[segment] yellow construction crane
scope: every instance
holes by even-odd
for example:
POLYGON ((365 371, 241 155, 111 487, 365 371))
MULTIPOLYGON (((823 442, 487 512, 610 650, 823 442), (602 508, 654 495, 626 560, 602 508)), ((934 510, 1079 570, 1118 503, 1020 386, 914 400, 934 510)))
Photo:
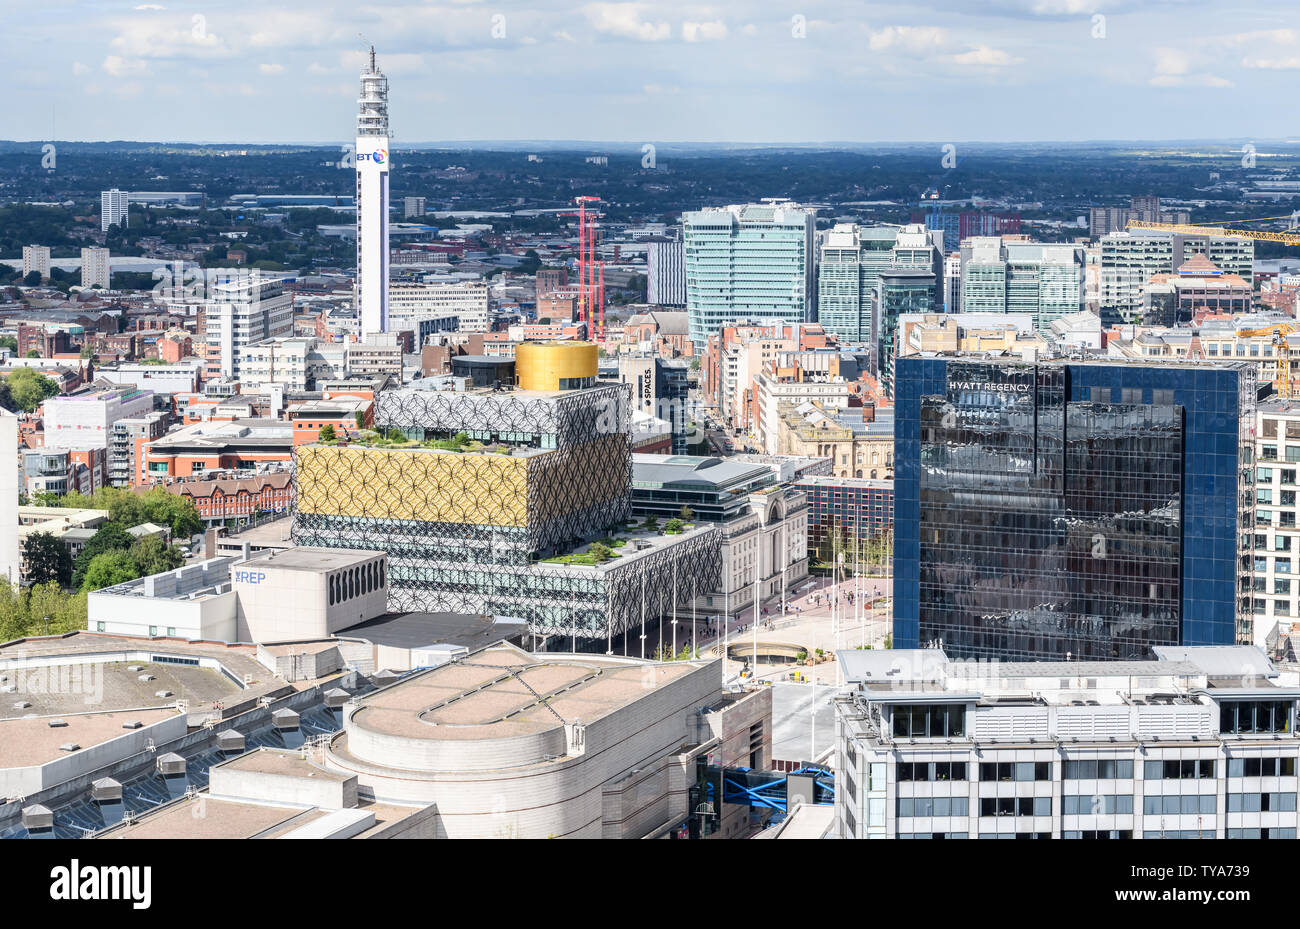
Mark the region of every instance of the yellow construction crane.
POLYGON ((1237 331, 1236 335, 1240 338, 1258 337, 1272 333, 1273 343, 1277 348, 1276 377, 1274 383, 1279 398, 1290 399, 1293 393, 1290 369, 1289 346, 1286 336, 1297 331, 1297 326, 1290 323, 1276 323, 1266 327, 1237 331))
POLYGON ((1287 230, 1278 232, 1260 231, 1225 227, 1218 224, 1204 223, 1172 224, 1133 220, 1128 221, 1126 227, 1132 229, 1152 229, 1185 234, 1239 236, 1265 241, 1279 242, 1291 246, 1300 246, 1300 212, 1286 215, 1236 221, 1242 223, 1249 223, 1279 220, 1290 220, 1290 225, 1287 230))

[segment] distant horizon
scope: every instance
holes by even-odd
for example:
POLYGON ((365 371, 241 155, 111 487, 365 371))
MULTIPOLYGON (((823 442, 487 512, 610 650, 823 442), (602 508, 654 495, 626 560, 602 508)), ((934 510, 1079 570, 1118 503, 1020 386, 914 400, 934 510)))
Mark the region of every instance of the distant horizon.
MULTIPOLYGON (((410 149, 436 149, 454 147, 483 147, 489 150, 509 151, 532 147, 546 148, 555 151, 578 151, 594 147, 617 147, 629 154, 638 153, 648 143, 659 149, 670 147, 681 150, 813 148, 836 151, 871 150, 881 148, 913 148, 944 144, 997 147, 1022 146, 1086 147, 1095 146, 1118 146, 1129 147, 1153 145, 1172 146, 1206 145, 1233 148, 1246 144, 1292 146, 1300 150, 1300 138, 1234 137, 1027 139, 992 140, 986 139, 899 139, 872 141, 828 140, 780 141, 734 140, 720 141, 693 139, 636 141, 625 139, 454 139, 408 142, 390 137, 390 147, 395 150, 410 149)), ((183 146, 283 148, 333 148, 354 143, 352 139, 317 141, 291 140, 283 141, 172 139, 84 139, 32 138, 28 139, 0 139, 0 146, 20 146, 45 144, 183 146)))

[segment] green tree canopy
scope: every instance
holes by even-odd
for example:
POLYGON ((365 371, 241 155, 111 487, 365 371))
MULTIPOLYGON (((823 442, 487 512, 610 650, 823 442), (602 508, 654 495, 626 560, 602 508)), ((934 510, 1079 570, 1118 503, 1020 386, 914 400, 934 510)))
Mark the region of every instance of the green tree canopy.
POLYGON ((107 552, 129 550, 137 540, 118 523, 110 521, 102 526, 86 544, 75 560, 71 576, 71 586, 81 590, 90 565, 94 558, 107 552))
POLYGON ((105 487, 88 496, 75 493, 64 496, 59 505, 72 507, 104 509, 109 511, 111 521, 126 529, 148 522, 168 527, 176 539, 187 539, 203 530, 203 522, 191 499, 171 493, 161 487, 154 487, 142 495, 123 488, 105 487))
POLYGON ((26 367, 16 369, 3 379, 15 407, 25 412, 33 412, 45 399, 60 394, 60 388, 57 382, 35 370, 26 367))
POLYGON ((130 551, 137 565, 141 577, 147 576, 177 569, 184 564, 184 554, 176 545, 168 543, 158 536, 145 536, 135 542, 130 551))
POLYGON ((27 564, 27 576, 30 582, 35 585, 53 582, 62 587, 70 583, 72 572, 72 560, 65 545, 51 533, 39 532, 27 535, 24 545, 24 553, 27 564))
POLYGON ((53 582, 22 588, 0 581, 0 641, 7 641, 28 636, 50 634, 55 635, 87 628, 86 594, 65 592, 57 583, 53 582))
POLYGON ((140 577, 139 567, 131 551, 116 550, 96 555, 91 561, 82 584, 82 592, 90 592, 130 581, 140 577))
POLYGON ((334 441, 336 438, 336 434, 332 424, 327 423, 319 430, 319 440, 326 442, 334 441))

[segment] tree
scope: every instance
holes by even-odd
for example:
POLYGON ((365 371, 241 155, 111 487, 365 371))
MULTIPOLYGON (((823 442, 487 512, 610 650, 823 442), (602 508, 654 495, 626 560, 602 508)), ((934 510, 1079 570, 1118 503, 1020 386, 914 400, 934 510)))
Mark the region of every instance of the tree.
POLYGON ((141 576, 137 562, 130 551, 119 551, 100 553, 91 561, 81 587, 82 592, 91 592, 133 580, 141 576))
POLYGON ((680 519, 684 521, 690 521, 695 517, 695 513, 692 508, 687 505, 683 505, 679 512, 680 519))
POLYGON ((319 440, 323 442, 330 442, 336 440, 337 437, 334 428, 332 424, 327 423, 320 429, 319 436, 319 440))
POLYGON ((355 413, 355 418, 356 426, 358 430, 365 428, 364 415, 360 410, 355 413))
POLYGON ((42 276, 38 270, 33 270, 25 275, 23 278, 23 283, 27 286, 32 287, 39 286, 42 281, 42 276))
POLYGON ((177 569, 184 565, 184 554, 176 545, 168 543, 157 535, 140 537, 131 547, 130 552, 136 563, 140 576, 144 577, 177 569))
POLYGON ((588 553, 596 562, 603 562, 609 560, 612 556, 612 551, 610 547, 601 542, 593 542, 588 549, 588 553))
POLYGON ((648 531, 657 532, 659 528, 658 519, 653 515, 648 515, 643 523, 643 528, 648 531))
POLYGON ((683 531, 684 525, 681 519, 677 518, 670 518, 664 525, 664 531, 668 534, 679 534, 683 531))
POLYGON ((25 356, 26 358, 31 359, 35 359, 43 357, 41 353, 38 349, 32 348, 34 349, 29 349, 25 356))
POLYGON ((71 586, 77 589, 82 589, 86 574, 93 559, 102 554, 115 551, 128 551, 137 540, 117 522, 107 522, 87 542, 73 564, 71 575, 71 586))
POLYGON ((20 409, 26 412, 33 412, 45 399, 60 394, 60 387, 56 381, 30 368, 25 367, 16 369, 4 379, 13 403, 20 409))
POLYGON ((27 536, 24 546, 24 553, 27 564, 27 577, 32 584, 56 583, 62 587, 69 584, 72 572, 72 559, 63 543, 52 534, 47 532, 38 532, 27 536))

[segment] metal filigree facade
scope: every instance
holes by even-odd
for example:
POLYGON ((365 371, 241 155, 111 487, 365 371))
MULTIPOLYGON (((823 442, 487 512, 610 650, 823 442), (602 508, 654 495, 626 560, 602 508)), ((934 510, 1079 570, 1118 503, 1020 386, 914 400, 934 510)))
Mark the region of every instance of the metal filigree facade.
POLYGON ((606 533, 630 517, 629 388, 620 385, 564 393, 391 391, 380 395, 376 420, 385 428, 399 428, 415 439, 465 432, 477 439, 515 445, 514 454, 352 446, 304 446, 296 452, 295 480, 298 504, 292 536, 296 544, 384 551, 388 556, 390 610, 486 613, 522 618, 539 634, 598 638, 613 637, 678 608, 688 610, 692 593, 712 591, 721 581, 721 556, 717 530, 711 527, 660 540, 648 549, 624 548, 617 558, 598 566, 545 563, 536 560, 606 533))

